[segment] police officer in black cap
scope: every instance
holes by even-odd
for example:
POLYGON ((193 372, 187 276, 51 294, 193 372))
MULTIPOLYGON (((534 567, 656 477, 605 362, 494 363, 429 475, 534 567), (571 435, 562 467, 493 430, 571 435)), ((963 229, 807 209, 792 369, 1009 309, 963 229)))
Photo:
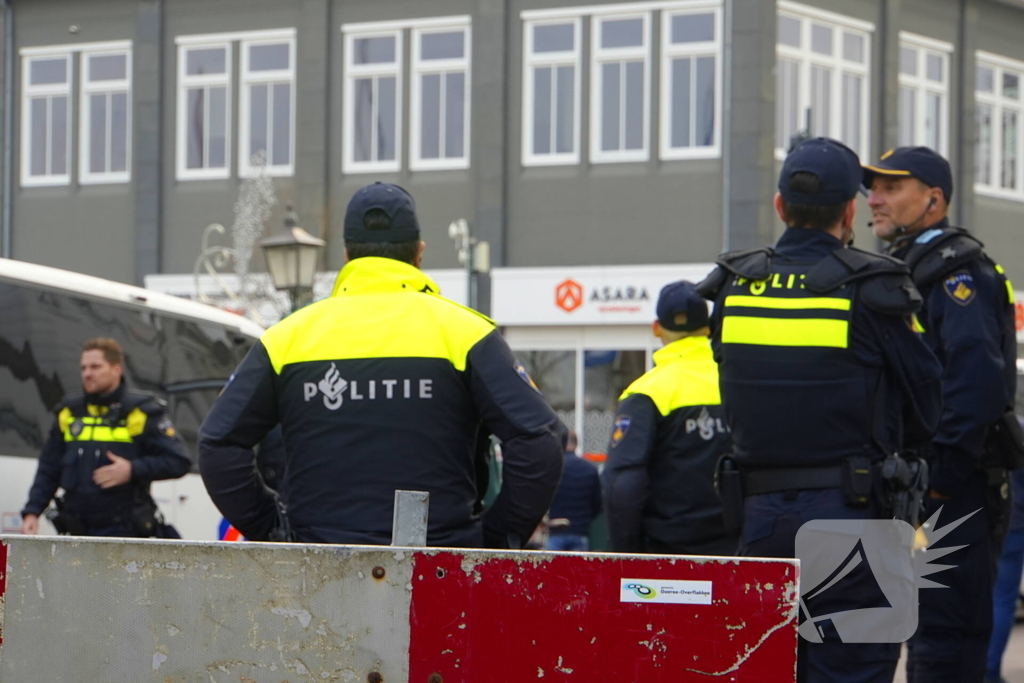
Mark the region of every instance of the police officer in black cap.
POLYGON ((374 183, 356 192, 347 209, 343 226, 348 262, 339 274, 331 297, 307 306, 269 329, 244 359, 202 425, 199 446, 199 469, 212 499, 230 523, 251 540, 290 538, 304 542, 388 544, 392 536, 394 491, 421 490, 431 494, 426 544, 434 546, 519 548, 547 512, 559 482, 566 430, 488 318, 440 296, 438 286, 419 269, 424 247, 412 197, 397 185, 374 183), (254 466, 253 448, 279 422, 283 430, 287 508, 282 515, 275 494, 263 486, 254 466), (482 450, 492 433, 502 441, 503 473, 500 493, 485 514, 481 509, 487 472, 482 450))
MULTIPOLYGON (((722 398, 734 445, 734 462, 723 462, 719 484, 726 502, 737 498, 732 481, 741 485, 742 512, 740 555, 794 558, 796 532, 807 521, 819 519, 867 519, 891 517, 877 483, 878 463, 899 453, 907 441, 925 441, 932 435, 940 413, 940 366, 909 322, 922 301, 902 262, 849 247, 862 171, 856 154, 837 141, 818 137, 800 143, 784 162, 773 206, 787 228, 774 247, 726 254, 718 259, 718 268, 699 287, 716 304, 711 323, 713 348, 720 367, 722 398)), ((821 643, 799 642, 799 681, 870 682, 891 681, 899 658, 899 643, 850 644, 826 632, 821 643)), ((818 608, 820 613, 858 609, 868 597, 855 591, 820 598, 840 602, 818 608)))
POLYGON ((966 546, 944 557, 941 563, 954 566, 932 579, 952 590, 927 590, 920 593, 920 626, 909 645, 908 682, 940 682, 975 683, 983 680, 987 645, 992 623, 991 596, 997 561, 1009 513, 1007 469, 1013 465, 1014 444, 1004 439, 1018 428, 1013 412, 1016 378, 1016 346, 1012 287, 1002 268, 984 252, 982 243, 965 230, 948 224, 947 214, 953 186, 949 163, 926 147, 900 147, 886 153, 876 164, 864 166, 864 181, 871 190, 869 198, 875 236, 891 244, 890 253, 906 261, 925 301, 920 316, 925 341, 942 362, 944 413, 930 450, 931 488, 927 501, 929 514, 942 507, 935 530, 979 510, 935 546, 966 546))

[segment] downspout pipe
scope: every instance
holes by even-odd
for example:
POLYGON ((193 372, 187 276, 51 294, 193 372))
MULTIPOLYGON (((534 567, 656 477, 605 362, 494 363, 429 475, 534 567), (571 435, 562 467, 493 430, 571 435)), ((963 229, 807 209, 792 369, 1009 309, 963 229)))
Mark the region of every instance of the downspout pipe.
POLYGON ((12 222, 13 210, 12 203, 14 182, 13 175, 13 159, 14 84, 15 43, 14 38, 14 11, 10 0, 1 0, 4 13, 5 40, 4 111, 2 220, 0 220, 0 257, 12 258, 12 222))

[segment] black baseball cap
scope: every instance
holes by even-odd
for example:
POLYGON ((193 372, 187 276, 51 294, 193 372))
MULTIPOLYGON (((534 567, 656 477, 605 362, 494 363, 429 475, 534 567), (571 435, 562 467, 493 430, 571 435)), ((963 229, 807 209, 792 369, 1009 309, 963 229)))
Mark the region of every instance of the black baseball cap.
POLYGON ((354 194, 347 207, 344 222, 344 240, 350 242, 387 242, 391 243, 416 241, 420 240, 420 229, 412 196, 400 186, 388 183, 375 182, 360 189, 354 194), (388 229, 368 230, 365 226, 364 216, 372 209, 381 210, 389 216, 392 225, 388 229))
POLYGON ((778 189, 783 199, 792 204, 818 206, 840 204, 853 198, 861 187, 863 172, 858 156, 845 145, 833 139, 820 137, 806 140, 798 144, 785 159, 779 178, 778 189), (821 191, 811 194, 790 189, 789 183, 795 173, 810 173, 821 181, 821 191))
POLYGON ((863 165, 863 183, 869 188, 875 175, 895 177, 915 177, 929 187, 937 187, 941 189, 947 203, 950 201, 953 191, 953 181, 950 166, 947 160, 928 147, 920 146, 916 147, 897 147, 883 154, 876 165, 863 165))
POLYGON ((657 318, 662 327, 671 331, 693 331, 709 325, 709 317, 707 303, 703 297, 698 293, 694 284, 688 281, 682 280, 668 284, 661 289, 656 306, 657 318), (681 324, 676 323, 675 316, 684 312, 687 316, 686 322, 681 324))

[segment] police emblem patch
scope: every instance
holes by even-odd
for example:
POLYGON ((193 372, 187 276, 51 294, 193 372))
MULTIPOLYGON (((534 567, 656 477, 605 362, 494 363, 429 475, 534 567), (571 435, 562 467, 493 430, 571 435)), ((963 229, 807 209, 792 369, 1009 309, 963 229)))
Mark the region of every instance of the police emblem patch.
POLYGON ((524 365, 520 361, 515 361, 513 365, 513 369, 520 378, 532 388, 537 391, 540 392, 539 388, 527 371, 524 365))
POLYGON ((70 433, 73 437, 77 438, 82 432, 84 428, 84 424, 82 420, 76 418, 71 424, 69 428, 70 433))
POLYGON ((976 296, 976 288, 971 275, 965 271, 957 271, 944 280, 943 285, 947 295, 957 303, 964 306, 968 305, 976 296))
POLYGON ((169 418, 163 418, 158 424, 158 428, 161 433, 165 436, 171 438, 175 436, 176 432, 174 428, 172 423, 169 418))
POLYGON ((619 415, 615 418, 613 430, 611 437, 611 447, 614 448, 622 442, 628 432, 631 422, 631 417, 627 415, 619 415))

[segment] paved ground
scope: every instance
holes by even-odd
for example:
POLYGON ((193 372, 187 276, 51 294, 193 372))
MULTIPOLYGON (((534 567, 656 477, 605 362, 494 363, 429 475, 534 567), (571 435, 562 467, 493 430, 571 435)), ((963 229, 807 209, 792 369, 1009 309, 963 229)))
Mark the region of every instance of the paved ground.
MULTIPOLYGON (((1018 623, 1013 631, 1004 656, 1002 673, 1007 683, 1024 683, 1024 623, 1018 623)), ((906 683, 904 672, 904 662, 901 661, 894 683, 906 683)))

